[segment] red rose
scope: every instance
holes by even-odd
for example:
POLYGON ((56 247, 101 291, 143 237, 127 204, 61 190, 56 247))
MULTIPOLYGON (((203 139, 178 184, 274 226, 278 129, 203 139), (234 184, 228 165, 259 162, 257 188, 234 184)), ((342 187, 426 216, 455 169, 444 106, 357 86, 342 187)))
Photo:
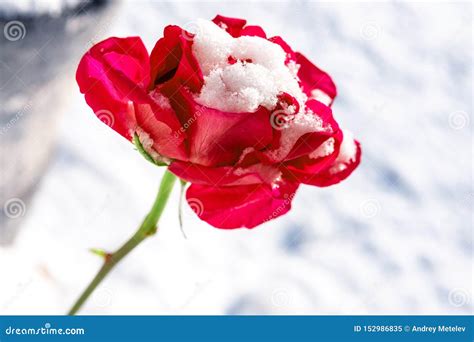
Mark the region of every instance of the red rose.
POLYGON ((142 147, 157 162, 165 162, 172 173, 191 183, 185 196, 192 207, 198 203, 198 216, 213 226, 221 228, 254 227, 289 211, 294 194, 301 183, 323 187, 337 183, 348 177, 360 162, 361 152, 359 143, 339 127, 333 116, 330 106, 336 95, 336 88, 330 76, 318 68, 300 53, 294 52, 281 37, 268 38, 260 26, 246 26, 246 20, 217 16, 212 22, 198 21, 196 33, 192 34, 177 26, 168 26, 149 56, 140 38, 110 38, 92 47, 82 58, 77 71, 77 82, 89 105, 99 117, 104 111, 113 115, 107 122, 116 131, 129 140, 138 138, 142 147))

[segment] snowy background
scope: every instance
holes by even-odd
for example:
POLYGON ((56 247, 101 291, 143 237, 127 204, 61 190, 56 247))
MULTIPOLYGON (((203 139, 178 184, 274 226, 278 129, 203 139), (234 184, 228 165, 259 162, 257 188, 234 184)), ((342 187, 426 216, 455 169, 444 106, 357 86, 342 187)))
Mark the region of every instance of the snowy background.
MULTIPOLYGON (((332 75, 340 91, 333 107, 337 120, 360 140, 364 151, 361 166, 343 184, 323 189, 307 186, 300 188, 290 213, 253 230, 217 230, 198 220, 187 207, 185 213, 186 240, 180 233, 177 216, 178 187, 161 221, 158 235, 145 242, 110 275, 83 309, 87 314, 472 314, 473 271, 472 102, 472 3, 372 3, 264 2, 195 2, 127 1, 113 4, 114 9, 96 28, 90 39, 96 42, 107 36, 140 35, 150 50, 167 24, 189 25, 198 17, 209 19, 218 14, 246 18, 250 24, 259 24, 271 35, 281 34, 295 50, 299 50, 332 75)), ((134 232, 153 201, 163 171, 146 162, 125 140, 97 120, 79 92, 73 76, 80 54, 71 63, 61 95, 68 105, 61 109, 61 120, 50 162, 33 198, 25 200, 25 212, 15 241, 0 248, 0 314, 64 314, 98 269, 102 260, 87 251, 91 246, 114 250, 134 232)))

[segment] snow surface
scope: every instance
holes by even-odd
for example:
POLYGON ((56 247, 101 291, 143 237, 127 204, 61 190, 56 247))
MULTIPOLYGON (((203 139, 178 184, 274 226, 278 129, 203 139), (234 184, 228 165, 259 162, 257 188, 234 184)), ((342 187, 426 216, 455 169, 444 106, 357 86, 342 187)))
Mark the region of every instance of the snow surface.
MULTIPOLYGON (((83 313, 102 314, 459 314, 472 313, 472 93, 472 5, 468 3, 318 3, 296 2, 247 3, 142 2, 130 1, 123 4, 115 21, 103 35, 141 35, 150 49, 166 24, 194 25, 193 18, 211 18, 216 14, 245 17, 252 23, 260 24, 271 34, 281 34, 296 49, 301 51, 335 78, 339 93, 333 108, 341 125, 350 129, 363 145, 364 153, 361 167, 344 184, 322 189, 303 185, 295 197, 291 213, 254 230, 225 231, 212 228, 200 221, 186 208, 184 217, 187 240, 183 239, 178 227, 177 208, 178 188, 173 191, 171 205, 166 209, 158 234, 130 255, 108 278, 85 307, 83 313)), ((130 144, 96 119, 79 93, 71 70, 70 89, 63 89, 71 102, 70 110, 65 113, 57 151, 33 201, 27 203, 27 219, 14 245, 0 249, 0 313, 5 314, 63 314, 99 267, 101 261, 86 250, 91 247, 115 248, 131 235, 152 203, 162 172, 142 158, 130 144)))

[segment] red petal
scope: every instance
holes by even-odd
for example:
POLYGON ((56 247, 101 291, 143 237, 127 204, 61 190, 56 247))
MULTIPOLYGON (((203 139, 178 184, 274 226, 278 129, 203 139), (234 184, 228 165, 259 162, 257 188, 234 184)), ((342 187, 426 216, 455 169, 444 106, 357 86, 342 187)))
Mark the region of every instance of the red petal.
POLYGON ((135 127, 135 118, 128 112, 128 101, 147 101, 146 88, 150 82, 149 75, 149 59, 147 51, 140 38, 136 37, 122 38, 112 37, 95 45, 84 55, 79 64, 76 74, 76 78, 81 91, 85 96, 86 101, 99 118, 124 137, 130 140, 130 129, 135 127))
POLYGON ((138 125, 142 130, 148 134, 153 141, 153 149, 161 155, 167 158, 174 159, 187 160, 186 146, 184 144, 185 134, 180 133, 181 125, 172 108, 163 107, 156 103, 150 101, 147 103, 138 103, 134 104, 134 110, 138 125))
POLYGON ((265 184, 253 185, 247 185, 227 187, 215 187, 193 184, 187 189, 186 197, 189 204, 200 218, 215 227, 227 229, 244 227, 253 228, 265 222, 280 216, 291 210, 291 202, 298 187, 298 183, 283 182, 278 189, 272 189, 270 185, 265 184))
POLYGON ((153 80, 152 89, 155 85, 159 85, 163 92, 171 96, 175 90, 183 85, 189 87, 193 92, 197 92, 201 89, 203 82, 203 77, 199 65, 192 52, 192 35, 181 28, 177 26, 167 26, 164 30, 164 37, 159 40, 153 49, 150 57, 151 69, 151 79, 153 80))
POLYGON ((286 160, 291 160, 310 153, 317 149, 322 143, 339 131, 339 126, 333 116, 331 108, 315 100, 310 100, 306 102, 306 107, 311 109, 322 121, 324 127, 327 127, 331 129, 320 132, 312 132, 304 135, 299 138, 294 145, 290 153, 286 156, 286 160))
POLYGON ((296 61, 300 66, 298 73, 298 78, 299 76, 301 86, 308 97, 315 99, 328 105, 330 105, 336 96, 337 92, 336 87, 330 76, 310 62, 306 57, 299 53, 296 53, 296 61))
POLYGON ((224 29, 231 35, 234 37, 238 37, 241 36, 241 32, 246 23, 246 20, 242 19, 226 17, 219 15, 217 15, 212 21, 217 25, 224 29))
POLYGON ((131 133, 139 127, 148 134, 153 141, 153 147, 160 155, 171 158, 187 159, 183 144, 184 136, 171 140, 171 133, 179 130, 181 126, 171 107, 167 108, 158 102, 155 97, 160 95, 154 91, 149 95, 150 71, 148 54, 140 38, 131 37, 129 38, 110 38, 92 47, 90 51, 85 54, 79 65, 76 76, 81 92, 85 94, 86 100, 98 117, 127 139, 131 140, 131 133))
POLYGON ((191 93, 182 87, 170 100, 185 129, 188 138, 190 162, 206 166, 217 166, 232 165, 236 163, 244 150, 249 147, 261 149, 268 145, 272 139, 272 129, 269 119, 269 111, 262 107, 252 113, 231 113, 209 108, 198 104, 191 93))
POLYGON ((235 38, 242 36, 257 36, 262 38, 266 38, 266 34, 260 26, 252 25, 245 26, 246 20, 242 19, 226 17, 219 15, 217 15, 212 21, 217 25, 226 31, 235 38))
POLYGON ((173 161, 168 169, 180 178, 192 183, 195 184, 209 185, 218 187, 220 186, 256 184, 262 183, 263 179, 259 176, 257 172, 250 172, 242 174, 235 172, 238 168, 234 166, 207 167, 195 164, 178 161, 173 161))
POLYGON ((285 177, 307 184, 323 187, 329 186, 340 182, 348 177, 360 163, 361 157, 361 148, 359 142, 355 140, 350 136, 343 136, 340 130, 335 138, 336 140, 334 153, 325 157, 319 158, 315 160, 308 157, 293 161, 287 164, 284 170, 285 177), (346 149, 347 144, 353 144, 354 148, 346 149), (347 154, 348 150, 352 153, 347 154))
POLYGON ((312 110, 316 118, 321 119, 321 128, 315 129, 301 125, 294 121, 289 121, 287 126, 282 127, 274 136, 272 144, 264 153, 267 157, 269 162, 276 163, 291 160, 312 152, 324 141, 335 134, 339 129, 337 122, 333 119, 332 111, 329 107, 315 100, 310 100, 306 102, 306 107, 312 110))
POLYGON ((322 172, 312 181, 308 184, 324 187, 339 183, 348 177, 357 167, 360 163, 361 159, 361 153, 362 153, 360 144, 357 140, 353 140, 356 145, 356 151, 355 156, 351 159, 341 163, 336 160, 333 165, 332 165, 323 172, 322 172))
POLYGON ((268 39, 268 40, 276 44, 280 45, 287 55, 287 57, 285 63, 287 64, 291 61, 295 61, 296 63, 296 54, 286 42, 279 36, 275 36, 268 39))
POLYGON ((262 38, 266 38, 266 34, 264 30, 259 26, 255 25, 248 25, 243 28, 240 33, 241 36, 257 36, 262 38))

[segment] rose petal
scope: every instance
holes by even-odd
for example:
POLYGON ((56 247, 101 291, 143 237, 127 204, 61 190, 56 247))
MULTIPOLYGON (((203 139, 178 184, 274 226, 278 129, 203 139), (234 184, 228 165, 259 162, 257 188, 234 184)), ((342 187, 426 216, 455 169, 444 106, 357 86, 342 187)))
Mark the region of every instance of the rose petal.
POLYGON ((286 157, 285 160, 291 160, 310 153, 314 151, 325 141, 332 136, 339 130, 339 126, 333 116, 331 108, 315 100, 308 100, 306 106, 322 120, 323 126, 329 128, 323 131, 310 132, 301 136, 294 144, 291 150, 286 157))
POLYGON ((151 67, 151 79, 153 80, 152 89, 156 85, 160 86, 161 91, 169 96, 173 94, 179 87, 186 86, 190 88, 193 92, 198 92, 202 86, 203 82, 203 76, 198 63, 192 52, 192 34, 177 26, 171 25, 164 28, 164 37, 157 42, 151 53, 150 59, 151 67))
POLYGON ((288 44, 279 36, 275 36, 268 39, 268 40, 276 44, 280 45, 281 48, 286 52, 287 56, 285 63, 287 64, 292 61, 296 63, 296 54, 288 44))
POLYGON ((170 105, 166 105, 164 96, 155 91, 148 93, 150 78, 150 71, 148 54, 140 38, 131 37, 129 38, 110 38, 94 46, 84 56, 79 65, 76 76, 81 92, 85 94, 86 100, 99 118, 123 136, 130 140, 134 132, 141 130, 145 132, 153 142, 153 147, 159 154, 168 158, 179 158, 187 161, 187 155, 183 144, 184 136, 174 140, 170 140, 171 133, 180 129, 181 125, 170 105))
POLYGON ((228 32, 228 33, 234 37, 238 37, 241 36, 241 32, 246 23, 246 20, 242 19, 226 17, 219 15, 217 15, 212 21, 217 25, 228 32))
POLYGON ((269 162, 273 163, 277 163, 297 158, 313 151, 324 141, 336 133, 339 129, 337 122, 333 119, 332 111, 329 107, 315 100, 310 100, 306 102, 306 108, 311 110, 313 113, 314 122, 305 122, 312 119, 310 112, 301 117, 295 116, 293 120, 290 120, 286 126, 284 126, 274 134, 274 138, 271 145, 265 150, 264 154, 269 162), (299 117, 308 118, 303 120, 299 117))
POLYGON ((253 228, 267 221, 271 220, 284 214, 291 209, 291 202, 298 187, 297 183, 283 182, 278 189, 273 189, 269 184, 247 185, 227 187, 215 187, 193 184, 187 189, 186 198, 188 203, 200 218, 215 227, 220 228, 228 229, 244 227, 253 228))
POLYGON ((191 93, 182 87, 170 100, 172 105, 180 119, 188 137, 189 157, 191 162, 205 166, 217 166, 232 165, 236 163, 245 149, 250 147, 261 149, 268 145, 272 139, 272 128, 270 124, 268 110, 262 107, 253 113, 235 113, 225 112, 206 107, 198 104, 191 93))
POLYGON ((153 149, 160 155, 169 159, 187 160, 188 156, 185 144, 186 133, 178 134, 181 128, 181 124, 175 115, 174 110, 170 107, 161 106, 155 102, 150 101, 147 103, 134 103, 134 109, 138 127, 149 135, 149 138, 153 140, 153 149))
POLYGON ((217 15, 212 21, 217 25, 226 31, 235 38, 242 36, 257 36, 262 38, 266 38, 266 34, 264 30, 259 26, 255 25, 251 25, 245 26, 246 20, 243 19, 226 17, 219 15, 217 15))
POLYGON ((238 185, 255 184, 259 184, 263 182, 263 179, 259 176, 257 172, 249 172, 243 175, 239 172, 235 171, 239 169, 234 166, 208 167, 196 164, 179 161, 173 161, 169 167, 170 171, 180 178, 192 183, 219 187, 220 186, 238 185))
POLYGON ((308 97, 313 98, 329 106, 333 101, 337 94, 336 86, 328 74, 317 67, 304 56, 300 53, 296 53, 296 63, 300 65, 300 67, 297 74, 300 80, 300 83, 304 91, 308 97))
POLYGON ((337 136, 333 137, 336 139, 334 153, 320 158, 312 159, 308 156, 288 163, 283 170, 285 177, 307 184, 323 187, 329 186, 340 182, 348 177, 360 163, 361 157, 361 150, 360 143, 352 138, 352 135, 345 131, 339 131, 337 136))
POLYGON ((266 34, 264 30, 260 26, 254 25, 248 25, 243 28, 240 33, 241 36, 257 36, 262 38, 266 38, 266 34))
POLYGON ((128 112, 128 101, 147 102, 146 88, 149 83, 149 60, 147 51, 140 38, 136 37, 122 38, 112 37, 95 45, 84 55, 79 64, 76 74, 76 78, 81 91, 85 96, 86 101, 99 118, 120 134, 130 140, 130 130, 136 126, 135 118, 128 112))

